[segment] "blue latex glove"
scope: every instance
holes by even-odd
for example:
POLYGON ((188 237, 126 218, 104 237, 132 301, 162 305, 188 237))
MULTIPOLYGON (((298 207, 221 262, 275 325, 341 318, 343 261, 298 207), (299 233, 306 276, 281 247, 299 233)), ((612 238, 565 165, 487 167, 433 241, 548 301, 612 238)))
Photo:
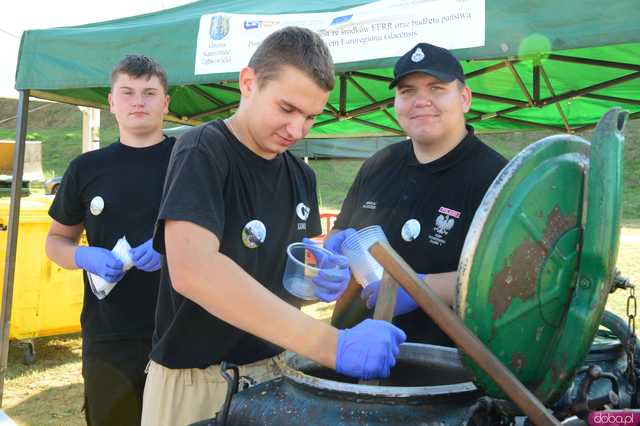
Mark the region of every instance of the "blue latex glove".
POLYGON ((346 289, 351 277, 351 273, 348 260, 345 256, 335 254, 333 255, 328 255, 324 252, 320 250, 317 244, 308 238, 304 238, 303 242, 307 250, 311 251, 316 259, 316 265, 320 270, 317 276, 312 280, 315 285, 314 293, 317 298, 325 302, 330 302, 339 298, 346 289))
POLYGON ((325 240, 323 246, 327 249, 331 251, 335 254, 342 255, 342 251, 341 246, 345 239, 356 233, 356 230, 352 228, 348 228, 335 233, 325 240))
POLYGON ((75 262, 78 267, 101 277, 111 283, 119 281, 124 276, 123 266, 122 262, 110 251, 106 249, 98 247, 93 247, 79 246, 75 252, 74 257, 75 262))
MULTIPOLYGON (((417 304, 409 294, 401 287, 399 287, 396 294, 396 302, 394 310, 394 316, 406 314, 418 308, 417 304)), ((372 283, 366 287, 361 291, 361 298, 366 301, 366 304, 369 309, 373 309, 375 307, 377 299, 380 281, 372 283)), ((419 278, 424 281, 426 274, 418 274, 419 278)))
POLYGON ((342 374, 366 380, 389 377, 391 368, 395 365, 400 346, 406 339, 406 335, 402 330, 387 322, 378 320, 367 319, 350 329, 339 330, 338 344, 336 358, 336 371, 342 374))
POLYGON ((160 269, 161 263, 161 255, 153 249, 152 242, 153 244, 153 239, 149 239, 144 243, 130 250, 130 254, 136 268, 148 272, 152 272, 160 269))

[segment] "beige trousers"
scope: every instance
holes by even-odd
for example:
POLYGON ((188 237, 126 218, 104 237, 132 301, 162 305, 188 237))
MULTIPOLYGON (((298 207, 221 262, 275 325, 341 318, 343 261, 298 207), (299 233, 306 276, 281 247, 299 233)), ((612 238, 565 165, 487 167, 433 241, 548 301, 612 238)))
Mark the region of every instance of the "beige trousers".
MULTIPOLYGON (((169 369, 151 360, 148 366, 143 398, 142 426, 185 426, 192 423, 214 417, 223 405, 227 391, 227 383, 220 373, 219 365, 214 365, 204 369, 169 369)), ((284 353, 274 357, 239 367, 240 376, 246 376, 253 379, 251 385, 257 384, 281 376, 278 364, 284 359, 284 353)), ((241 380, 240 389, 245 381, 241 380)))

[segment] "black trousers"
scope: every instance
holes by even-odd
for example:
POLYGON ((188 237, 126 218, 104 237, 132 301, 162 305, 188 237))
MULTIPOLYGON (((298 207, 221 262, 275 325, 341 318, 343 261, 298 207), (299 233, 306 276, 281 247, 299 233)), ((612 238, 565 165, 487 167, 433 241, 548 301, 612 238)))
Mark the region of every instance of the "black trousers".
POLYGON ((84 408, 86 421, 89 426, 124 425, 140 426, 141 418, 144 384, 146 376, 144 371, 148 362, 151 343, 151 339, 141 339, 83 343, 83 358, 82 373, 84 381, 84 408))

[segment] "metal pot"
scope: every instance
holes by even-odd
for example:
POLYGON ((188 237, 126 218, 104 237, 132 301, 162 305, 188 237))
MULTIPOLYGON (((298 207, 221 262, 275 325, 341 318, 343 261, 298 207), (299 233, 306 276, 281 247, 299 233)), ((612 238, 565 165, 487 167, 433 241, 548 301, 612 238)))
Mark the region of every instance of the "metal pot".
POLYGON ((457 425, 465 423, 468 414, 480 396, 479 392, 470 380, 470 376, 460 362, 457 349, 431 345, 410 343, 402 345, 390 378, 382 382, 380 386, 359 385, 354 380, 297 355, 290 355, 282 369, 283 377, 256 386, 236 394, 232 398, 225 424, 246 426, 283 424, 312 426, 339 425, 422 425, 426 424, 457 425))

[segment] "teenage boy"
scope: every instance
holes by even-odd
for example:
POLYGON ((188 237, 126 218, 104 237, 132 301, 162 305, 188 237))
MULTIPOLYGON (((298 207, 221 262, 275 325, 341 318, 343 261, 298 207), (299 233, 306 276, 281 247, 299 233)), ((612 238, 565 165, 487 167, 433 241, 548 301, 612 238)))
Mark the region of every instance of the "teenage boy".
POLYGON ((51 260, 67 269, 84 269, 84 302, 81 318, 85 416, 88 425, 140 425, 145 370, 150 350, 160 272, 160 255, 153 250, 151 238, 160 203, 167 166, 175 140, 164 136, 162 131, 163 115, 168 113, 167 76, 157 62, 145 56, 128 55, 115 66, 111 76, 111 91, 108 97, 111 112, 115 115, 119 130, 119 140, 104 148, 82 154, 71 162, 49 212, 52 222, 46 243, 46 253, 51 260), (130 252, 134 267, 125 273, 122 261, 110 251, 122 236, 134 247, 130 252), (107 295, 100 293, 100 300, 91 288, 90 278, 95 283, 101 279, 109 283, 117 283, 107 295), (86 231, 88 246, 78 246, 82 230, 86 231))
MULTIPOLYGON (((447 49, 421 42, 397 60, 390 88, 395 88, 395 111, 400 126, 410 139, 381 150, 364 163, 349 191, 334 226, 324 245, 341 255, 339 242, 352 230, 376 224, 382 226, 391 245, 414 270, 426 276, 427 283, 447 304, 453 304, 458 263, 466 235, 474 215, 485 193, 507 161, 475 136, 473 128, 465 123, 465 113, 469 111, 472 95, 466 83, 461 64, 447 49)), ((453 346, 452 342, 403 289, 398 289, 394 323, 407 333, 407 341, 453 346)), ((362 297, 370 309, 375 305, 378 286, 378 282, 362 290, 362 297)), ((333 290, 339 296, 345 288, 333 290)))
MULTIPOLYGON (((286 293, 282 281, 288 244, 321 233, 314 173, 304 162, 287 152, 287 148, 306 135, 318 115, 322 113, 335 80, 333 64, 328 49, 318 35, 303 28, 287 27, 272 34, 263 41, 239 76, 240 104, 235 114, 227 120, 218 120, 194 128, 181 137, 171 160, 154 238, 154 246, 165 255, 156 318, 156 328, 144 396, 143 425, 183 425, 215 416, 224 401, 228 386, 219 371, 219 363, 226 361, 240 366, 240 374, 257 383, 277 376, 276 360, 285 347, 345 374, 365 379, 388 376, 405 334, 391 324, 368 320, 351 329, 339 330, 299 312, 300 301, 286 293)), ((338 256, 325 260, 334 263, 337 277, 349 276, 350 270, 338 256)))

